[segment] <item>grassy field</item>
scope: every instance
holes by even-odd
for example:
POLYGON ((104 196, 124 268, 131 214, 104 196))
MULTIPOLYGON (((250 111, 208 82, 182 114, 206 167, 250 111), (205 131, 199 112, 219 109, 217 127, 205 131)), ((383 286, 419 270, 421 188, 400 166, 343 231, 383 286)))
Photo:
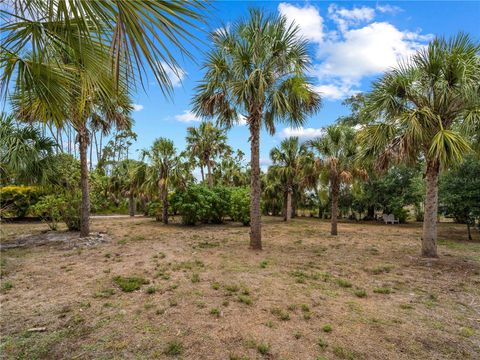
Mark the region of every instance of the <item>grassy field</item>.
MULTIPOLYGON (((443 223, 439 227, 439 260, 427 260, 419 257, 421 224, 396 225, 340 223, 338 237, 329 236, 329 222, 300 217, 287 224, 276 218, 264 218, 264 252, 248 251, 248 228, 232 224, 213 226, 185 227, 174 224, 165 227, 149 218, 94 219, 92 231, 106 231, 112 241, 93 247, 66 250, 65 246, 42 246, 3 250, 1 256, 1 357, 24 359, 110 359, 114 358, 147 359, 159 358, 218 359, 478 359, 480 352, 480 241, 466 243, 464 226, 443 223), (33 327, 44 331, 28 331, 33 327)), ((2 240, 5 244, 20 234, 41 232, 47 229, 46 224, 31 223, 27 224, 2 224, 2 240)))

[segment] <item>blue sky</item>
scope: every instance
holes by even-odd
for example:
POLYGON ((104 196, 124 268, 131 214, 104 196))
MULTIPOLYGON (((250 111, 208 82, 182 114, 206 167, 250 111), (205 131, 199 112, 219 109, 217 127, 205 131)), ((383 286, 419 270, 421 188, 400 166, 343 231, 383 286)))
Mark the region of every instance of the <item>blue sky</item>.
MULTIPOLYGON (((349 95, 361 91, 368 91, 371 83, 401 58, 408 56, 435 36, 451 36, 460 31, 467 32, 476 40, 480 41, 480 1, 461 1, 389 2, 380 1, 360 2, 341 1, 337 2, 317 1, 222 1, 213 3, 204 31, 213 31, 223 24, 227 25, 247 15, 249 7, 258 7, 271 12, 279 12, 299 25, 303 34, 310 42, 310 51, 313 65, 311 74, 315 87, 323 96, 323 106, 319 113, 308 120, 308 124, 302 129, 290 129, 280 125, 275 135, 271 136, 264 131, 261 135, 261 161, 264 166, 268 163, 268 151, 285 137, 293 134, 305 139, 317 135, 322 127, 332 123, 348 110, 341 105, 342 100, 349 95)), ((135 125, 134 130, 139 136, 132 150, 146 148, 159 136, 173 139, 179 151, 184 149, 186 128, 190 126, 198 126, 199 122, 190 112, 190 102, 195 85, 202 77, 201 65, 209 45, 205 32, 195 31, 195 35, 205 43, 199 42, 199 49, 192 49, 195 59, 179 59, 181 79, 177 79, 172 71, 172 81, 175 85, 173 99, 165 99, 152 77, 146 92, 140 91, 133 97, 137 109, 133 114, 135 125)), ((234 149, 240 148, 249 159, 248 127, 240 125, 228 131, 229 143, 234 149)))

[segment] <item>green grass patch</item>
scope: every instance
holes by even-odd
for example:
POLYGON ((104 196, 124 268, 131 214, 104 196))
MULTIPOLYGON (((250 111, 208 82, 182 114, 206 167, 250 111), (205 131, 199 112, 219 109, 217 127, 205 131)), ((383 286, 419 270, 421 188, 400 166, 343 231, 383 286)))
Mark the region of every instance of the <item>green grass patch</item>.
POLYGON ((183 346, 181 342, 177 340, 173 340, 173 341, 168 342, 163 354, 170 356, 177 356, 182 354, 183 352, 183 346))
POLYGON ((343 288, 350 288, 352 287, 352 283, 347 280, 343 279, 337 279, 336 282, 337 285, 343 288))
POLYGON ((380 288, 376 288, 372 291, 375 293, 380 294, 389 294, 393 291, 390 288, 386 287, 378 287, 380 288))
POLYGON ((132 292, 140 289, 142 285, 150 284, 149 283, 149 281, 141 277, 135 277, 137 276, 131 277, 115 276, 113 279, 114 282, 122 291, 127 292, 132 292))
POLYGON ((288 312, 280 308, 272 308, 271 311, 271 313, 279 319, 279 320, 286 321, 290 320, 290 316, 288 312))

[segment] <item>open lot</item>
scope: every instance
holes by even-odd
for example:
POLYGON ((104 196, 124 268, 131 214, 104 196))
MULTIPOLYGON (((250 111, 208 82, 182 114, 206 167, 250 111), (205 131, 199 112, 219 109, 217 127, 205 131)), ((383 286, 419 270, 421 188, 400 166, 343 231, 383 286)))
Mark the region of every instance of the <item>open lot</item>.
MULTIPOLYGON (((1 256, 2 275, 1 308, 1 357, 24 359, 100 359, 127 358, 144 359, 177 357, 188 359, 478 359, 480 355, 480 242, 466 242, 464 225, 439 224, 440 259, 430 260, 419 258, 421 224, 389 225, 366 223, 340 223, 338 237, 329 236, 329 222, 308 218, 298 218, 287 224, 279 218, 264 218, 264 250, 256 253, 248 249, 248 228, 235 224, 189 227, 174 224, 166 226, 147 218, 117 218, 93 219, 92 231, 108 233, 108 242, 93 246, 75 248, 70 244, 32 246, 3 250, 1 256)), ((1 224, 3 244, 9 243, 19 235, 39 233, 48 227, 39 223, 1 224)))

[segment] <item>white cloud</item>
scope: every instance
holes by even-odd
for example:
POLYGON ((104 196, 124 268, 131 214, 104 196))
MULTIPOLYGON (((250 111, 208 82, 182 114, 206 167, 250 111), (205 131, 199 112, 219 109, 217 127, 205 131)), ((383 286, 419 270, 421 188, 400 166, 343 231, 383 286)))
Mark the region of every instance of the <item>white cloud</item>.
POLYGON ((323 25, 323 19, 316 7, 308 4, 303 7, 299 7, 286 3, 280 3, 277 10, 291 22, 295 22, 300 28, 302 35, 307 39, 318 43, 322 42, 324 36, 323 25))
POLYGON ((315 86, 314 89, 325 99, 333 100, 337 100, 353 95, 359 91, 352 89, 351 85, 345 84, 326 84, 324 85, 315 86))
POLYGON ((348 9, 339 7, 335 4, 331 4, 328 9, 328 13, 331 19, 337 23, 339 29, 342 33, 348 30, 349 26, 357 25, 363 22, 368 22, 372 20, 375 16, 375 9, 366 6, 360 7, 355 7, 352 9, 348 9))
POLYGON ((165 71, 167 75, 167 76, 170 80, 173 87, 179 87, 187 74, 183 69, 177 66, 171 66, 164 62, 161 62, 161 65, 165 71))
POLYGON ((365 77, 376 76, 395 66, 399 60, 407 58, 433 38, 432 34, 422 34, 418 31, 401 30, 386 21, 375 21, 375 15, 398 12, 403 10, 395 6, 387 5, 379 5, 375 7, 366 6, 349 8, 342 7, 335 4, 330 5, 328 9, 328 15, 335 25, 331 28, 327 28, 319 10, 311 4, 295 6, 291 4, 280 3, 277 10, 289 20, 301 25, 303 36, 317 44, 317 49, 312 74, 318 81, 315 87, 326 99, 337 100, 358 92, 362 81, 365 77))
POLYGON ((238 125, 239 125, 243 126, 247 124, 247 121, 245 116, 241 114, 238 117, 238 125))
POLYGON ((311 139, 323 135, 324 131, 322 128, 302 128, 304 127, 294 128, 288 127, 283 129, 280 135, 283 138, 293 137, 294 136, 304 140, 307 139, 311 139))
POLYGON ((134 112, 135 111, 140 111, 144 109, 144 106, 140 104, 132 104, 134 112))
POLYGON ((174 118, 177 121, 188 123, 189 122, 199 122, 202 120, 196 116, 193 112, 189 110, 185 110, 182 114, 175 115, 174 118))
POLYGON ((384 5, 378 5, 376 6, 376 10, 381 13, 392 13, 394 14, 403 11, 400 7, 392 5, 386 4, 384 5))

